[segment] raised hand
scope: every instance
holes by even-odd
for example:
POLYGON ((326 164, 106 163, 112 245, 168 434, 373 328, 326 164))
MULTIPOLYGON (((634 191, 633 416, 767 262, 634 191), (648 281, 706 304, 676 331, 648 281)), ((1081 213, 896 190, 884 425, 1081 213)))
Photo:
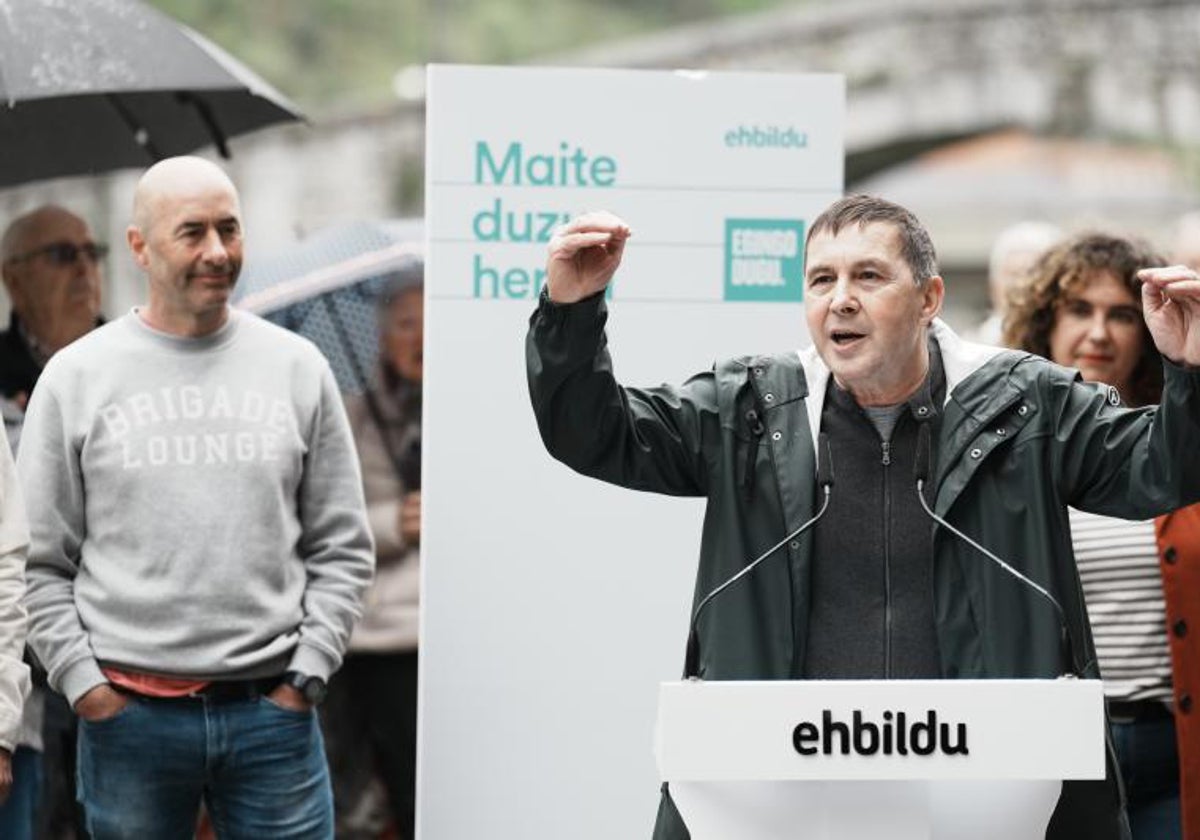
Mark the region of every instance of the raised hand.
POLYGON ((1200 366, 1200 278, 1194 270, 1182 265, 1167 266, 1140 270, 1137 276, 1143 282, 1142 295, 1144 316, 1149 330, 1160 353, 1175 363, 1190 366, 1200 366))
POLYGON ((572 303, 602 290, 608 285, 621 261, 625 242, 631 234, 630 228, 618 217, 604 210, 578 216, 557 230, 550 243, 547 261, 547 288, 550 299, 556 303, 572 303))

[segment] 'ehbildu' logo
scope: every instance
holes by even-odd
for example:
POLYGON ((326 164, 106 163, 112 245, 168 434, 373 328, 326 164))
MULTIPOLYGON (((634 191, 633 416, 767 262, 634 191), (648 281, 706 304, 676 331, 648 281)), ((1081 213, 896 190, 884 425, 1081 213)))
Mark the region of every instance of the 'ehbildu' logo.
POLYGON ((924 718, 910 721, 906 712, 884 711, 880 722, 865 720, 862 711, 854 710, 851 724, 835 720, 832 711, 827 709, 823 713, 821 724, 803 720, 794 728, 792 738, 794 749, 804 756, 842 754, 875 755, 928 756, 939 752, 945 755, 969 755, 967 724, 939 722, 936 710, 928 710, 924 718))

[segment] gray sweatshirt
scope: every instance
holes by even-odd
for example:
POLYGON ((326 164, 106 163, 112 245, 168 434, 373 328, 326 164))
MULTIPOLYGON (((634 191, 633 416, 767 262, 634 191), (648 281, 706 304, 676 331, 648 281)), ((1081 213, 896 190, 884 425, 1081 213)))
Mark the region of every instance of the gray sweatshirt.
POLYGON ((56 354, 45 368, 28 409, 17 465, 30 519, 31 545, 27 571, 31 645, 48 670, 50 683, 72 703, 104 680, 100 666, 166 676, 224 680, 268 676, 291 669, 326 678, 338 667, 374 564, 356 455, 330 366, 311 343, 253 316, 233 310, 226 325, 210 336, 192 340, 155 332, 134 312, 92 332, 56 354))

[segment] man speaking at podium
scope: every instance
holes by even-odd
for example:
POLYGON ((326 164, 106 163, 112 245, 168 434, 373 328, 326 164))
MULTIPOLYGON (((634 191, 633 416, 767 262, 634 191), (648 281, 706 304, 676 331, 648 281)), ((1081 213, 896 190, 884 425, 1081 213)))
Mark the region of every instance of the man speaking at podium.
MULTIPOLYGON (((1083 383, 1078 374, 1026 354, 963 342, 938 319, 945 290, 928 233, 908 210, 877 198, 853 195, 838 201, 811 223, 806 244, 805 313, 813 346, 802 351, 724 360, 678 387, 630 388, 618 385, 607 348, 605 291, 632 232, 623 221, 604 211, 580 216, 558 231, 549 248, 547 280, 526 341, 529 390, 541 435, 551 455, 583 474, 635 489, 708 498, 694 599, 701 601, 811 517, 828 492, 827 515, 713 600, 698 621, 691 666, 705 679, 1052 678, 1069 671, 1091 679, 1099 676, 1067 525, 1067 506, 1141 520, 1200 500, 1200 276, 1183 266, 1142 271, 1144 315, 1167 367, 1161 407, 1126 410, 1113 388, 1083 383), (949 530, 962 531, 1026 578, 1019 580, 949 530)), ((1125 838, 1128 830, 1110 750, 1107 781, 1067 782, 1047 832, 1048 838, 1125 838)), ((654 837, 667 840, 689 836, 665 790, 654 837)))

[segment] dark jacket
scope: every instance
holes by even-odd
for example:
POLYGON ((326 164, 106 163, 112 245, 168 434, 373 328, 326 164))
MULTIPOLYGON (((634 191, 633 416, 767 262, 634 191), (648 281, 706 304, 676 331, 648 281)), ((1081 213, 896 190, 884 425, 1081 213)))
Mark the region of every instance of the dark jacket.
POLYGON ((17 314, 11 316, 9 328, 0 333, 0 396, 12 399, 22 393, 29 396, 41 372, 42 367, 34 358, 19 331, 17 314))
MULTIPOLYGON (((527 345, 528 385, 542 438, 551 454, 581 473, 634 489, 708 497, 695 592, 700 598, 815 512, 815 438, 829 373, 814 351, 726 360, 678 387, 622 388, 614 379, 604 333, 606 307, 599 296, 565 307, 542 302, 532 319, 527 345), (763 434, 754 435, 745 418, 752 409, 762 418, 763 434), (748 464, 753 468, 753 494, 742 487, 748 464)), ((1064 607, 1077 667, 1084 676, 1099 677, 1070 540, 1066 505, 1118 516, 1146 519, 1200 498, 1200 375, 1168 366, 1162 409, 1128 410, 1113 404, 1110 388, 1082 383, 1077 374, 1030 355, 965 343, 939 322, 931 329, 944 361, 948 396, 935 448, 934 509, 1051 591, 1064 607)), ((1046 604, 940 528, 934 538, 934 594, 941 672, 948 678, 1052 678, 1059 674, 1058 622, 1046 604)), ((708 679, 787 679, 803 661, 810 600, 811 539, 802 538, 788 547, 785 562, 766 564, 711 605, 700 626, 701 674, 708 679)), ((1051 838, 1123 838, 1129 834, 1111 758, 1108 782, 1067 782, 1048 833, 1051 838)), ((668 797, 664 798, 655 837, 687 837, 668 797)))
MULTIPOLYGON (((31 395, 43 368, 42 363, 36 359, 21 334, 19 317, 14 311, 10 317, 10 321, 8 329, 0 333, 0 396, 11 399, 23 393, 27 399, 31 395)), ((101 326, 106 321, 101 317, 97 317, 95 326, 101 326)))

